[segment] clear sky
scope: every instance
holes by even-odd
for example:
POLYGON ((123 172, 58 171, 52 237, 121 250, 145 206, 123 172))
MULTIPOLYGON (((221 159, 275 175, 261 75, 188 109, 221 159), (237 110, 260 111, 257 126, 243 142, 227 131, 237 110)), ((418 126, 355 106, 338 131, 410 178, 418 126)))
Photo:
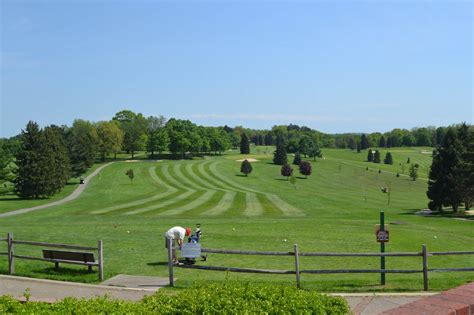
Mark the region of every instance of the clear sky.
POLYGON ((1 118, 0 138, 18 134, 30 119, 44 126, 50 124, 71 124, 75 117, 96 121, 110 119, 119 110, 128 109, 148 115, 182 118, 204 125, 242 125, 246 127, 263 129, 278 124, 294 123, 330 133, 387 131, 397 127, 436 126, 473 121, 473 1, 327 1, 323 2, 219 1, 39 1, 17 1, 1 0, 1 118))

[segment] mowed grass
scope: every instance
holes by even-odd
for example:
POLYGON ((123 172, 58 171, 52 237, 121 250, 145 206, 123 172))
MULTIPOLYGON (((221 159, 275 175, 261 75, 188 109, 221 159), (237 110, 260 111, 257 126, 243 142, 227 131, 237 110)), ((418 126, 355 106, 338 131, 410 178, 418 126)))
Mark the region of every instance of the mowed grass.
MULTIPOLYGON (((271 163, 272 147, 257 147, 246 157, 231 151, 220 157, 180 161, 144 161, 136 163, 117 162, 109 166, 93 179, 81 197, 67 204, 19 216, 0 219, 0 233, 13 232, 17 239, 89 245, 95 245, 100 238, 104 241, 106 278, 118 274, 133 274, 167 276, 166 253, 163 247, 163 233, 173 225, 190 226, 201 223, 204 234, 202 245, 207 248, 293 251, 293 244, 298 243, 301 252, 377 252, 380 245, 375 241, 374 224, 378 223, 379 210, 385 210, 386 220, 390 226, 390 241, 386 247, 388 252, 421 251, 421 244, 427 244, 429 251, 474 250, 474 222, 435 217, 431 218, 416 216, 415 212, 426 207, 427 174, 431 156, 424 152, 430 149, 411 149, 391 148, 395 164, 387 165, 364 162, 368 152, 357 153, 349 150, 323 150, 324 158, 313 162, 313 174, 306 179, 299 174, 295 165, 296 185, 292 184, 280 175, 280 167, 271 163), (414 182, 405 176, 395 177, 409 156, 412 163, 419 163, 420 179, 414 182), (239 173, 240 162, 235 161, 247 157, 252 157, 260 160, 253 164, 253 171, 247 178, 239 173), (128 168, 134 169, 135 177, 132 184, 125 173, 128 168), (388 195, 381 192, 382 187, 391 187, 390 202, 388 206, 388 195)), ((379 274, 337 275, 312 275, 302 274, 302 287, 330 291, 362 291, 383 290, 410 291, 422 289, 422 275, 388 274, 386 287, 378 286, 379 274)), ((58 273, 48 263, 17 260, 15 269, 19 275, 86 282, 97 282, 97 274, 86 273, 85 268, 63 265, 58 273)), ((242 274, 176 269, 177 287, 184 287, 200 281, 224 281, 228 278, 259 282, 294 283, 294 276, 242 274)), ((291 257, 246 256, 211 254, 208 261, 198 264, 269 269, 294 269, 294 262, 291 257)), ((301 269, 360 269, 379 268, 378 258, 316 258, 302 257, 301 269)), ((474 273, 430 273, 430 289, 439 290, 474 280, 474 273)), ((449 256, 445 257, 429 257, 430 268, 459 267, 473 267, 474 256, 449 256)), ((421 269, 421 258, 390 258, 387 259, 387 268, 402 269, 421 269)), ((17 245, 16 254, 41 255, 41 249, 17 245)), ((0 255, 0 272, 7 273, 6 258, 0 255)))

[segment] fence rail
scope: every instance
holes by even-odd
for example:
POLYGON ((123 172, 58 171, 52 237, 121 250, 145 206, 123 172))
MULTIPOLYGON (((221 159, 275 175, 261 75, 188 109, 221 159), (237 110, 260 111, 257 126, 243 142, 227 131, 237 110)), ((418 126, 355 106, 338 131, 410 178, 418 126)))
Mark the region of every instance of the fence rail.
POLYGON ((14 263, 15 259, 19 259, 39 261, 52 262, 56 264, 60 263, 64 263, 89 266, 89 268, 94 266, 98 268, 99 280, 104 280, 103 263, 103 247, 102 240, 98 240, 98 247, 64 244, 30 241, 14 240, 13 233, 8 233, 6 238, 0 238, 0 241, 7 241, 8 252, 0 252, 0 255, 4 255, 8 256, 8 268, 11 275, 15 273, 15 267, 14 263), (77 250, 84 251, 97 251, 98 257, 95 262, 86 262, 69 260, 45 258, 41 257, 36 257, 21 255, 16 255, 14 251, 14 245, 23 245, 47 248, 56 248, 77 250))
MULTIPOLYGON (((457 272, 474 271, 474 267, 460 268, 428 268, 428 257, 445 255, 474 255, 474 251, 460 251, 434 252, 428 253, 426 245, 422 245, 421 252, 363 253, 300 253, 298 250, 298 245, 294 243, 294 251, 282 252, 266 251, 244 250, 236 250, 203 248, 201 252, 208 253, 238 255, 255 255, 278 256, 293 256, 295 259, 295 270, 279 270, 265 269, 245 268, 214 266, 186 265, 179 265, 175 267, 183 268, 203 270, 248 273, 275 274, 292 274, 296 275, 296 285, 300 288, 300 278, 301 274, 358 274, 362 273, 395 274, 408 274, 423 273, 423 287, 426 292, 428 289, 428 272, 457 272), (301 269, 300 257, 422 257, 421 269, 382 269, 344 269, 321 269, 317 270, 301 269)), ((172 253, 171 246, 169 246, 168 259, 170 286, 174 284, 173 274, 172 253)))

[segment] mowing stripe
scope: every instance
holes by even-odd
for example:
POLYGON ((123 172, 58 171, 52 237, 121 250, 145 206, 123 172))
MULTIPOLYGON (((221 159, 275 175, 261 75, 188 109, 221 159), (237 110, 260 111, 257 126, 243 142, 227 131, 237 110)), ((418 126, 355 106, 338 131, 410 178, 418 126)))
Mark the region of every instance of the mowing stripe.
POLYGON ((213 161, 207 161, 203 163, 200 163, 198 166, 198 170, 201 174, 204 177, 211 183, 216 186, 222 187, 223 189, 228 190, 235 190, 233 188, 221 183, 210 175, 206 171, 204 168, 204 166, 205 166, 212 162, 213 161))
POLYGON ((148 198, 137 200, 130 202, 117 205, 105 208, 100 210, 92 211, 89 213, 96 214, 102 214, 113 211, 130 207, 136 206, 160 199, 172 194, 178 191, 177 189, 173 187, 168 185, 159 179, 155 171, 155 167, 149 167, 149 173, 151 177, 154 181, 160 185, 166 187, 167 191, 161 193, 148 198))
POLYGON ((186 169, 188 174, 193 178, 195 182, 198 182, 203 186, 210 189, 219 190, 228 191, 228 190, 220 188, 217 187, 198 176, 194 170, 193 171, 193 166, 196 165, 202 165, 205 163, 201 163, 191 164, 191 163, 186 165, 186 169))
POLYGON ((253 189, 242 186, 239 184, 233 181, 222 175, 218 173, 216 166, 221 162, 213 162, 209 167, 210 172, 220 180, 226 184, 231 187, 235 187, 233 190, 236 188, 243 191, 249 192, 260 193, 260 192, 253 189))
MULTIPOLYGON (((273 194, 269 194, 260 192, 249 188, 244 187, 239 184, 234 182, 231 180, 226 178, 222 175, 218 174, 217 168, 216 167, 219 162, 211 164, 209 168, 213 175, 217 176, 221 180, 226 183, 235 187, 243 191, 249 191, 262 194, 273 204, 282 211, 285 216, 304 216, 304 212, 292 206, 281 199, 277 196, 273 194)), ((252 209, 245 209, 244 215, 248 211, 252 212, 252 209)), ((249 200, 249 196, 247 196, 247 201, 249 200)))
POLYGON ((207 216, 214 216, 219 215, 225 212, 231 207, 237 193, 233 191, 227 191, 216 206, 202 213, 202 215, 207 216))
POLYGON ((125 215, 132 215, 147 212, 156 210, 176 203, 183 200, 187 199, 187 198, 192 195, 197 191, 187 191, 177 196, 172 199, 168 200, 148 206, 146 207, 131 211, 125 213, 125 215))
MULTIPOLYGON (((190 191, 194 191, 195 192, 197 190, 188 187, 184 185, 171 175, 168 169, 169 168, 165 168, 162 173, 165 178, 166 181, 172 185, 178 188, 190 191)), ((174 165, 173 171, 174 170, 176 174, 176 172, 179 167, 179 165, 174 165)))
POLYGON ((277 196, 273 194, 265 194, 266 198, 274 205, 282 211, 284 216, 305 216, 304 212, 298 209, 287 203, 277 196))
POLYGON ((158 215, 162 216, 165 216, 178 215, 183 213, 194 209, 208 201, 209 201, 216 192, 215 190, 210 190, 208 191, 207 191, 202 195, 193 201, 179 208, 173 209, 163 212, 158 215))
MULTIPOLYGON (((174 170, 178 179, 181 181, 179 182, 183 182, 185 183, 184 187, 191 187, 195 189, 202 190, 203 190, 203 186, 199 186, 189 179, 187 175, 186 177, 181 170, 181 167, 185 165, 183 164, 178 164, 174 166, 174 170)), ((189 166, 193 167, 191 166, 195 163, 188 163, 188 167, 189 166)))
POLYGON ((256 194, 252 193, 247 193, 246 196, 246 202, 247 206, 245 210, 244 211, 244 216, 259 216, 263 214, 263 209, 260 203, 257 198, 256 194))

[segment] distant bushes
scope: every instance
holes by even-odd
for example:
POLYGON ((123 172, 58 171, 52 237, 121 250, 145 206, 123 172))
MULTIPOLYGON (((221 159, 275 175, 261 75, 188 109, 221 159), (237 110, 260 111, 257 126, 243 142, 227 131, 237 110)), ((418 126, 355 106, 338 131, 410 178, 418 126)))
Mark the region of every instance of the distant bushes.
POLYGON ((177 295, 171 295, 159 292, 138 302, 121 301, 103 297, 86 300, 82 299, 67 298, 57 303, 51 304, 40 302, 32 302, 22 303, 10 297, 4 296, 0 298, 0 313, 59 314, 99 314, 123 313, 133 314, 137 313, 182 314, 225 313, 229 314, 240 313, 252 314, 261 313, 285 313, 350 314, 349 308, 345 300, 341 298, 324 295, 311 291, 307 291, 290 287, 236 283, 225 283, 200 286, 182 290, 177 295))

